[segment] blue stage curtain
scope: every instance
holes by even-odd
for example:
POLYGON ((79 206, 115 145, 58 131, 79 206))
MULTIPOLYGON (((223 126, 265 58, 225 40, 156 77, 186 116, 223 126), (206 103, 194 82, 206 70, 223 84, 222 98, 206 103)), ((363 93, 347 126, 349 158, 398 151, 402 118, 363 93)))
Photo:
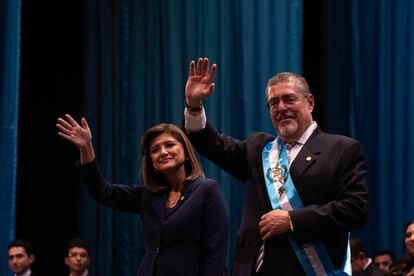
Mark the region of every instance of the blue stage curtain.
MULTIPOLYGON (((244 139, 253 130, 274 132, 265 103, 264 92, 267 80, 279 71, 294 71, 301 74, 302 20, 302 1, 272 0, 253 1, 227 0, 197 1, 191 0, 168 1, 154 0, 134 0, 108 1, 87 0, 85 4, 85 114, 93 131, 97 157, 104 175, 111 181, 119 183, 141 183, 139 140, 145 130, 157 123, 170 122, 181 126, 184 107, 184 90, 190 60, 200 57, 209 57, 212 63, 217 63, 216 92, 205 102, 208 119, 222 132, 244 139)), ((82 190, 80 222, 82 235, 92 244, 95 270, 101 275, 134 275, 143 253, 143 240, 138 216, 113 211, 97 204, 82 190)), ((230 212, 231 222, 228 261, 229 267, 234 250, 235 233, 238 228, 243 201, 243 185, 203 159, 206 175, 219 181, 230 212)))
POLYGON ((414 3, 409 0, 376 0, 358 1, 354 0, 352 8, 353 20, 353 40, 357 42, 353 52, 355 97, 353 101, 353 114, 356 132, 364 143, 369 157, 370 219, 368 224, 363 233, 369 247, 375 250, 384 248, 393 250, 399 258, 405 250, 404 242, 405 226, 409 221, 414 219, 414 205, 412 201, 414 193, 414 163, 411 159, 414 155, 414 117, 413 113, 414 107, 414 20, 412 16, 414 12, 414 3))
POLYGON ((15 232, 16 198, 17 147, 18 138, 18 112, 19 90, 19 68, 20 30, 21 0, 0 0, 0 192, 0 271, 0 275, 10 275, 7 262, 7 244, 14 238, 15 232))
MULTIPOLYGON (((414 205, 412 199, 414 192, 414 173, 411 158, 414 154, 412 143, 414 136, 414 117, 412 112, 414 108, 413 79, 414 20, 412 16, 414 9, 413 1, 405 0, 390 1, 386 0, 349 1, 345 0, 332 1, 326 0, 324 4, 323 21, 323 83, 321 123, 326 131, 348 135, 362 141, 366 150, 368 162, 369 208, 369 222, 362 230, 352 233, 363 239, 368 254, 374 254, 377 250, 390 249, 399 257, 405 250, 403 241, 405 224, 414 218, 414 205)), ((317 98, 316 109, 319 102, 317 98)))

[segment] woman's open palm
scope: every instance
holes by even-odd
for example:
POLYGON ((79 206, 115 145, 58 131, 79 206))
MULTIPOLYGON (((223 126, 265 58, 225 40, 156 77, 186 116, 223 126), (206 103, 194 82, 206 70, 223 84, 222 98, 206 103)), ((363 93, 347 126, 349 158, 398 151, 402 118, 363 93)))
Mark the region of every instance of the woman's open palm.
POLYGON ((69 114, 65 114, 65 119, 58 117, 56 126, 59 130, 58 135, 63 138, 67 140, 79 148, 85 147, 92 142, 92 135, 89 127, 85 118, 81 118, 81 125, 79 125, 69 114))

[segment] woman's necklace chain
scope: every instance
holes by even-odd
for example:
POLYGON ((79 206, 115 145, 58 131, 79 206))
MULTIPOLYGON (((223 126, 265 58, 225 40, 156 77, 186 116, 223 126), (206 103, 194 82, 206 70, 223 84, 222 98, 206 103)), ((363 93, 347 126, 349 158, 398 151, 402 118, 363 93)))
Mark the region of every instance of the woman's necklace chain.
POLYGON ((176 206, 176 205, 179 200, 181 196, 181 192, 176 192, 170 191, 169 196, 168 194, 167 207, 173 208, 172 207, 176 206))

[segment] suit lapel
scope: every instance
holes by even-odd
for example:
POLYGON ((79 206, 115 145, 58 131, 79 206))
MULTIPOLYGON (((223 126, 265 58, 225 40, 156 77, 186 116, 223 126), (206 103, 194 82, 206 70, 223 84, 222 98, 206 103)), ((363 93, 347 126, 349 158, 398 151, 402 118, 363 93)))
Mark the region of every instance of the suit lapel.
POLYGON ((292 164, 290 170, 291 177, 294 184, 297 183, 300 178, 313 164, 317 162, 319 156, 322 151, 322 143, 320 139, 319 139, 322 132, 318 127, 315 130, 309 138, 307 142, 305 143, 292 164))
POLYGON ((195 183, 196 181, 200 181, 199 178, 197 180, 186 182, 184 184, 181 197, 177 204, 177 206, 171 209, 166 208, 166 204, 168 193, 169 192, 167 192, 156 200, 154 202, 154 208, 160 217, 165 219, 169 217, 178 210, 181 206, 190 196, 196 187, 195 183))

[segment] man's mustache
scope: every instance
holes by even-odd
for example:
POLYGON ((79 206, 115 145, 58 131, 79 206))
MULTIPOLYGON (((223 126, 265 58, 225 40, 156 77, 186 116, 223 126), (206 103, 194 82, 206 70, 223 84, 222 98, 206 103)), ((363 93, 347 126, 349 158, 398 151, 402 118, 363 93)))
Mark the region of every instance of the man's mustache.
POLYGON ((284 111, 283 111, 277 114, 276 116, 276 120, 280 120, 288 118, 292 118, 294 117, 294 113, 288 110, 284 111))

